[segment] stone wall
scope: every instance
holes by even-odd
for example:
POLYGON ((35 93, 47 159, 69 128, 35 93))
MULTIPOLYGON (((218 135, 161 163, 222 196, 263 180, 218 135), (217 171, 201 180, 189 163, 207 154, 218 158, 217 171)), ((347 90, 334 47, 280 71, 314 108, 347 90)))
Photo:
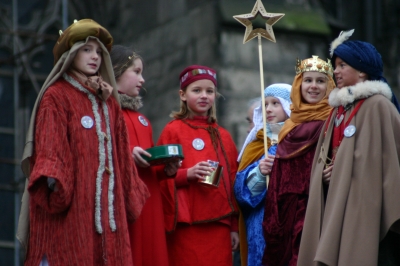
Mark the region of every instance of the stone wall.
POLYGON ((143 34, 133 42, 133 47, 143 56, 145 63, 145 67, 144 76, 146 80, 145 87, 148 91, 144 97, 144 106, 141 110, 150 120, 153 126, 154 132, 154 140, 156 141, 164 126, 170 119, 169 115, 171 111, 179 109, 179 73, 187 66, 193 64, 200 64, 209 66, 218 69, 218 40, 219 38, 215 4, 209 3, 194 8, 179 15, 156 28, 143 34))
MULTIPOLYGON (((221 85, 221 92, 226 98, 220 101, 219 110, 220 123, 230 131, 233 136, 238 148, 240 148, 247 134, 247 124, 245 119, 249 100, 261 96, 261 86, 259 65, 258 40, 255 39, 243 45, 244 26, 243 32, 231 31, 225 31, 221 33, 221 37, 219 45, 221 51, 219 59, 219 78, 221 85)), ((264 75, 264 88, 273 83, 286 83, 291 84, 295 75, 294 67, 295 69, 296 58, 304 59, 309 57, 313 54, 325 59, 328 54, 327 48, 324 40, 314 37, 297 36, 289 33, 275 31, 276 43, 262 39, 262 52, 264 75)))
MULTIPOLYGON (((257 38, 243 45, 243 39, 245 28, 238 23, 238 27, 231 28, 222 26, 219 17, 218 9, 215 3, 203 1, 207 3, 188 9, 183 8, 173 11, 174 15, 154 29, 144 32, 132 40, 133 47, 143 56, 145 63, 145 75, 147 92, 144 96, 144 106, 141 110, 150 120, 154 129, 154 139, 157 140, 164 126, 171 119, 169 115, 171 111, 179 109, 179 99, 178 95, 179 85, 178 77, 181 70, 186 66, 192 64, 203 64, 215 68, 218 74, 219 90, 223 97, 217 101, 219 123, 230 131, 239 149, 246 135, 247 123, 245 119, 248 101, 260 95, 260 80, 258 46, 257 38)), ((297 57, 302 58, 310 57, 312 53, 324 58, 328 55, 326 41, 322 37, 308 36, 275 30, 277 44, 263 39, 262 44, 264 75, 265 87, 272 83, 282 82, 291 84, 294 76, 294 67, 297 57)))
MULTIPOLYGON (((216 68, 218 73, 219 91, 222 95, 217 102, 219 124, 228 129, 232 135, 239 149, 246 135, 247 124, 245 119, 248 101, 261 95, 259 64, 258 43, 256 39, 243 45, 244 26, 243 32, 231 31, 212 32, 212 34, 185 36, 177 42, 167 38, 160 37, 160 35, 170 36, 176 34, 177 28, 182 28, 181 21, 171 23, 140 38, 135 44, 145 61, 145 73, 147 93, 144 97, 144 106, 141 111, 151 120, 154 130, 154 137, 156 141, 162 129, 170 119, 168 115, 171 111, 179 108, 178 92, 179 88, 178 75, 185 66, 191 64, 204 64, 216 68)), ((264 83, 265 87, 273 83, 292 83, 294 75, 294 69, 296 58, 304 59, 314 54, 326 59, 328 54, 326 45, 323 39, 313 38, 284 33, 276 32, 277 44, 263 39, 262 43, 263 65, 264 71, 264 83), (294 37, 297 42, 292 42, 294 37)), ((193 13, 202 12, 194 9, 193 13)))
MULTIPOLYGON (((216 69, 219 77, 219 91, 225 97, 218 99, 218 113, 219 123, 230 131, 236 143, 240 148, 246 134, 245 114, 248 100, 260 95, 259 69, 257 39, 242 45, 245 28, 237 22, 226 22, 233 15, 250 12, 255 1, 233 0, 125 0, 102 2, 95 0, 88 0, 84 3, 77 0, 70 0, 70 19, 90 17, 107 27, 112 33, 117 44, 131 45, 144 57, 147 94, 144 97, 144 107, 140 110, 151 120, 154 130, 154 140, 157 140, 162 129, 169 120, 170 111, 179 109, 179 99, 178 94, 179 86, 178 77, 181 70, 186 66, 192 64, 204 64, 216 69), (247 4, 249 9, 236 6, 233 2, 247 4)), ((333 1, 311 1, 305 0, 287 1, 263 1, 267 11, 287 13, 274 27, 277 44, 262 39, 265 86, 277 82, 291 83, 294 76, 294 68, 296 57, 303 59, 315 54, 325 59, 328 55, 328 45, 337 35, 338 31, 348 27, 357 29, 354 39, 366 40, 362 23, 371 18, 367 12, 354 13, 354 10, 364 10, 358 2, 347 3, 344 7, 341 0, 333 1), (320 13, 321 22, 330 20, 331 36, 305 32, 305 26, 313 27, 320 24, 311 19, 306 24, 305 19, 312 18, 320 13), (325 12, 320 12, 318 3, 322 4, 325 12)), ((392 38, 385 36, 383 31, 375 32, 376 44, 385 62, 385 74, 394 90, 398 93, 399 75, 398 34, 388 33, 392 38)), ((385 4, 377 14, 382 20, 380 25, 393 29, 399 23, 388 19, 395 17, 389 15, 399 10, 399 4, 385 4)), ((368 2, 378 4, 379 0, 368 0, 368 2)))

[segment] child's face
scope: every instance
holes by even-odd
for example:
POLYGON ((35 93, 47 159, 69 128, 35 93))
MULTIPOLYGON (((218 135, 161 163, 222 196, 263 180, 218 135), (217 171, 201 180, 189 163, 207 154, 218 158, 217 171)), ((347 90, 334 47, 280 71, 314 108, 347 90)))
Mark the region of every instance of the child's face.
POLYGON ((305 72, 303 73, 301 89, 301 93, 303 100, 307 103, 311 104, 315 104, 319 102, 324 98, 326 94, 328 81, 327 76, 323 73, 312 71, 310 72, 305 72))
POLYGON ((138 58, 134 60, 132 65, 126 69, 122 75, 117 79, 118 90, 128 95, 129 96, 134 97, 138 96, 141 89, 145 81, 142 75, 143 67, 142 59, 138 58))
POLYGON ((364 80, 360 80, 360 76, 365 75, 364 73, 358 71, 343 61, 341 58, 337 57, 335 60, 335 68, 334 73, 338 89, 339 88, 355 85, 357 83, 364 80))
POLYGON ((287 116, 281 104, 280 100, 274 97, 270 96, 269 96, 265 98, 266 121, 268 123, 273 123, 284 122, 287 118, 287 116))
POLYGON ((212 106, 215 100, 216 93, 216 89, 214 84, 211 80, 205 79, 201 79, 203 80, 198 80, 190 84, 186 89, 186 91, 180 90, 180 96, 181 100, 186 102, 189 109, 195 116, 207 116, 209 110, 212 106))
POLYGON ((97 41, 93 40, 89 40, 87 43, 78 50, 72 64, 74 68, 88 76, 96 74, 100 67, 102 60, 102 51, 97 41))

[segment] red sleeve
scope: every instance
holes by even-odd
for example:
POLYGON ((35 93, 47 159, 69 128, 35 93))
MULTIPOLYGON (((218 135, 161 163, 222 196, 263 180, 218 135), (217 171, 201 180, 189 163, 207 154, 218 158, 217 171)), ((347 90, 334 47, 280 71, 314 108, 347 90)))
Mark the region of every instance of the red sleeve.
POLYGON ((121 179, 123 183, 123 190, 128 221, 129 222, 133 222, 138 218, 147 199, 150 195, 146 186, 142 180, 140 179, 133 159, 131 155, 126 127, 122 112, 117 106, 115 109, 116 114, 115 118, 116 122, 116 132, 115 137, 116 147, 120 169, 121 179))
POLYGON ((236 215, 232 215, 231 218, 231 232, 237 232, 239 231, 238 222, 239 216, 235 214, 236 215))
POLYGON ((31 167, 32 171, 30 176, 28 188, 31 197, 34 202, 50 213, 59 213, 65 210, 70 206, 73 194, 75 179, 73 172, 73 165, 71 152, 68 144, 67 119, 67 112, 60 102, 60 99, 55 99, 49 90, 45 93, 39 107, 36 118, 35 129, 35 151, 34 155, 31 159, 31 167), (47 177, 51 177, 56 180, 57 192, 50 190, 47 183, 47 177))
MULTIPOLYGON (((173 143, 180 143, 179 139, 176 136, 176 130, 171 130, 171 127, 169 123, 164 129, 160 136, 159 141, 158 139, 157 145, 165 145, 173 143)), ((174 180, 175 180, 175 186, 178 187, 190 185, 187 179, 187 172, 188 168, 180 168, 177 173, 174 180)), ((165 177, 165 173, 159 169, 158 169, 157 174, 161 179, 163 174, 165 177)))
POLYGON ((224 145, 226 149, 228 158, 230 165, 230 177, 231 201, 234 207, 236 213, 231 216, 231 231, 234 232, 238 232, 238 221, 239 217, 238 213, 238 209, 235 197, 234 196, 234 184, 238 167, 238 163, 237 160, 238 154, 235 143, 233 141, 229 132, 224 129, 224 135, 223 133, 222 138, 224 141, 224 145))

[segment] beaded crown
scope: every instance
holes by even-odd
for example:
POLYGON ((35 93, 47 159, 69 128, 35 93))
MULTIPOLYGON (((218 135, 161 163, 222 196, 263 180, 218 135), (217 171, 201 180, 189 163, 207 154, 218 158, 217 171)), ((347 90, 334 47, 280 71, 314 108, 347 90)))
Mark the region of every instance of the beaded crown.
POLYGON ((296 75, 305 72, 316 71, 322 73, 324 73, 332 77, 333 75, 333 70, 330 59, 327 59, 327 61, 318 58, 318 56, 314 55, 310 58, 301 61, 297 58, 296 68, 295 66, 296 74, 296 75))

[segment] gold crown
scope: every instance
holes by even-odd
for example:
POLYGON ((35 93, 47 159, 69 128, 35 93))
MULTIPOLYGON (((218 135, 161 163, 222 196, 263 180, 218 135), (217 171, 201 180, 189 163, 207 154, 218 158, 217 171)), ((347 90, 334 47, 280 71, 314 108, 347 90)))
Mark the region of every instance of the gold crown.
POLYGON ((305 72, 316 71, 322 73, 324 73, 332 77, 333 75, 333 70, 330 59, 327 59, 327 61, 318 58, 318 56, 314 55, 310 58, 300 61, 297 57, 297 61, 295 69, 296 71, 296 75, 305 72))

